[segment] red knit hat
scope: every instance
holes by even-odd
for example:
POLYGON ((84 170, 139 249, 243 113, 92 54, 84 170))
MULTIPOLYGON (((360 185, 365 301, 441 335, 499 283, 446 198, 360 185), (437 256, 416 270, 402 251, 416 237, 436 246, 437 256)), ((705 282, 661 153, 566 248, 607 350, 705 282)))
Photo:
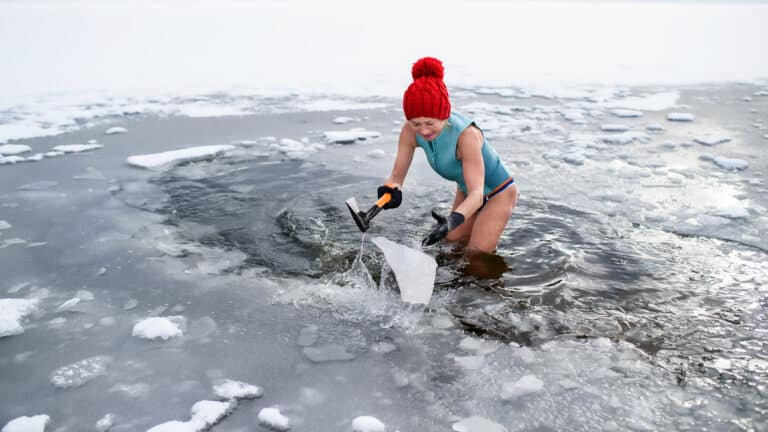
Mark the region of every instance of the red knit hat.
POLYGON ((443 81, 444 68, 441 61, 432 57, 423 57, 413 64, 412 71, 413 81, 404 93, 403 100, 403 109, 407 120, 418 117, 426 117, 444 120, 449 117, 451 108, 447 89, 443 81))

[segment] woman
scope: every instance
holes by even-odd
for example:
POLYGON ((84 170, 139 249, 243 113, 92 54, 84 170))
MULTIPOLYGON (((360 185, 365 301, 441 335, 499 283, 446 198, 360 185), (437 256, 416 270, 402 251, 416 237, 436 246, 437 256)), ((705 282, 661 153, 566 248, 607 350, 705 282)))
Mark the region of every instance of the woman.
POLYGON ((467 242, 468 251, 493 252, 515 206, 518 194, 514 180, 495 151, 486 141, 482 132, 472 120, 459 113, 452 112, 448 93, 443 80, 443 65, 438 59, 427 57, 418 60, 412 67, 413 81, 404 93, 403 110, 407 120, 399 136, 398 149, 392 172, 383 185, 378 188, 378 197, 390 192, 392 199, 384 208, 389 209, 398 207, 402 200, 401 188, 417 147, 423 148, 431 167, 441 176, 458 183, 451 213, 447 218, 432 211, 432 215, 437 221, 437 227, 423 240, 422 245, 430 245, 442 240, 467 242))

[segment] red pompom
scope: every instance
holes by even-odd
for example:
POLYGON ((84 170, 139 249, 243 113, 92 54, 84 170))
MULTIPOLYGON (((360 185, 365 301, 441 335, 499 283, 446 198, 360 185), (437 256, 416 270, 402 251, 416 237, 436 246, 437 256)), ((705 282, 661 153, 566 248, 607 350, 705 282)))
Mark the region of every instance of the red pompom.
POLYGON ((423 77, 433 77, 442 80, 444 75, 444 69, 441 61, 432 57, 425 57, 420 59, 415 63, 413 64, 412 71, 412 76, 414 80, 423 77))

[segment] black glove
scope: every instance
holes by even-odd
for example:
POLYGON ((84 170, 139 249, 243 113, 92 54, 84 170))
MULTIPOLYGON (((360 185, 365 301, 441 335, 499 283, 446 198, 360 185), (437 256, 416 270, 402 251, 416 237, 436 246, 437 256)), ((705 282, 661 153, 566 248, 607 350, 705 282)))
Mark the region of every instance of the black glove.
POLYGON ((448 218, 440 215, 433 210, 432 213, 432 217, 436 219, 437 223, 437 227, 433 229, 428 236, 423 239, 422 246, 429 246, 445 238, 449 231, 453 230, 464 222, 465 218, 461 213, 455 212, 451 213, 448 218))
POLYGON ((399 207, 402 201, 402 193, 399 188, 388 185, 383 185, 378 187, 377 192, 380 199, 385 193, 389 193, 391 195, 391 199, 388 203, 383 206, 383 209, 393 209, 399 207))

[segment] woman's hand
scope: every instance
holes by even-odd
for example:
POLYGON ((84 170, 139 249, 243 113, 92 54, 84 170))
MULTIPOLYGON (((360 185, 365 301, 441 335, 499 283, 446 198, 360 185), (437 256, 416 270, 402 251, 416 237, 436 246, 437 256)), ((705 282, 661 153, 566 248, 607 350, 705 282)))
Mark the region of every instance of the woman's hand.
POLYGON ((445 238, 448 233, 460 225, 465 221, 465 217, 461 213, 453 212, 447 218, 437 213, 433 210, 431 213, 433 218, 437 220, 437 226, 432 230, 428 236, 423 239, 422 246, 429 246, 445 238))

